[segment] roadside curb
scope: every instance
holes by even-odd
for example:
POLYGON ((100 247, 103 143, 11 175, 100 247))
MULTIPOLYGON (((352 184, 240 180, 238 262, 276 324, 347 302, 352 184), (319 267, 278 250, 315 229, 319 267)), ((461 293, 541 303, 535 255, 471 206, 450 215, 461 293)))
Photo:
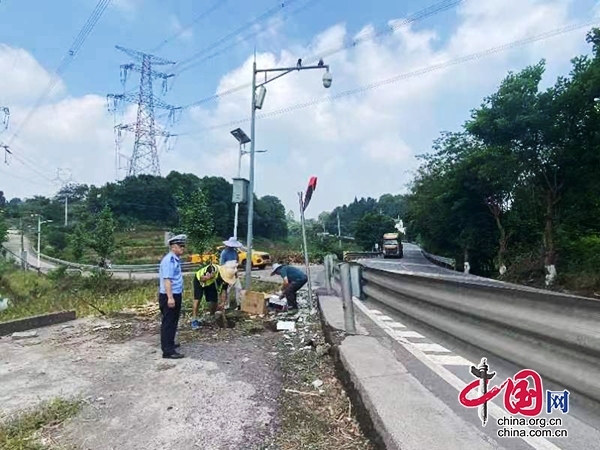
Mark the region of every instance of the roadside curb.
POLYGON ((359 389, 355 383, 347 365, 341 355, 340 346, 348 335, 344 331, 330 325, 325 318, 321 304, 321 297, 317 294, 320 318, 326 342, 331 345, 331 355, 333 359, 336 374, 346 390, 353 407, 355 415, 363 432, 371 441, 374 447, 378 450, 397 450, 388 448, 384 441, 381 426, 376 426, 371 414, 370 409, 367 407, 359 389))
POLYGON ((76 312, 74 311, 67 311, 36 316, 29 317, 22 319, 18 319, 6 322, 0 323, 0 336, 4 336, 9 335, 15 332, 20 332, 66 322, 76 319, 76 312))

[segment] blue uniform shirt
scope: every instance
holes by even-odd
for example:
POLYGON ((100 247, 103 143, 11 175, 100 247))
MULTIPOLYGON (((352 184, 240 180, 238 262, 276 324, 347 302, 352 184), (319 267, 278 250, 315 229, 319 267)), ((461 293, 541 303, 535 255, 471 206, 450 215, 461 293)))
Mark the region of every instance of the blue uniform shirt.
POLYGON ((307 281, 307 277, 305 273, 299 269, 292 266, 284 265, 280 268, 279 273, 282 278, 287 278, 290 283, 297 282, 302 283, 307 281))
POLYGON ((159 273, 160 277, 159 286, 159 292, 162 294, 166 294, 164 280, 168 278, 171 280, 172 286, 172 294, 181 294, 183 291, 183 276, 180 263, 180 258, 172 252, 168 252, 161 261, 159 273))
POLYGON ((238 253, 235 248, 226 247, 221 253, 220 258, 220 265, 224 265, 226 262, 231 261, 238 261, 238 253))

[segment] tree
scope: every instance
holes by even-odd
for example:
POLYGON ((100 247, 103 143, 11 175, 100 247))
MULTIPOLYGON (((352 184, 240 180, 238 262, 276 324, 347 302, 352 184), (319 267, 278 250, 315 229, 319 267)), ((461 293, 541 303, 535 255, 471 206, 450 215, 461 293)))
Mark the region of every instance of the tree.
POLYGON ((90 247, 95 250, 99 257, 101 266, 104 267, 106 259, 108 259, 115 249, 115 242, 114 233, 116 226, 112 211, 108 205, 106 205, 99 214, 97 214, 94 220, 95 224, 90 242, 90 247))
POLYGON ((7 202, 3 191, 0 191, 0 208, 4 207, 7 202))
POLYGON ((372 249, 375 243, 380 241, 385 233, 395 232, 395 223, 393 219, 387 216, 380 214, 371 212, 366 214, 357 221, 355 237, 356 241, 364 250, 368 251, 372 249))
POLYGON ((544 262, 551 282, 555 273, 556 253, 555 233, 556 233, 557 210, 565 184, 566 163, 570 157, 568 153, 569 139, 564 126, 570 119, 564 109, 560 107, 562 97, 568 91, 569 83, 566 79, 560 77, 555 85, 544 92, 539 92, 539 86, 546 64, 542 61, 536 65, 527 68, 517 74, 510 73, 503 81, 498 91, 486 99, 483 105, 473 112, 471 121, 466 124, 466 129, 487 145, 502 148, 511 153, 520 165, 520 178, 531 184, 539 196, 544 207, 544 245, 545 253, 544 262))
POLYGON ((83 222, 78 222, 75 226, 72 233, 70 234, 68 239, 71 250, 75 261, 79 262, 83 256, 85 249, 89 244, 90 238, 85 225, 83 222))
POLYGON ((0 211, 0 244, 6 241, 8 233, 8 224, 6 223, 5 216, 4 212, 0 211))
POLYGON ((288 228, 284 206, 278 198, 274 196, 263 196, 256 202, 255 231, 256 235, 270 239, 279 240, 287 238, 288 234, 288 228))
POLYGON ((187 198, 179 197, 179 204, 178 208, 179 220, 179 226, 177 231, 187 235, 189 243, 193 250, 199 253, 203 253, 208 250, 210 241, 214 231, 212 215, 211 211, 209 207, 206 194, 201 190, 197 190, 187 198))
MULTIPOLYGON (((208 208, 209 208, 213 222, 213 232, 218 236, 225 239, 232 235, 234 220, 234 206, 232 200, 233 185, 221 177, 203 177, 200 182, 200 186, 206 198, 208 208)), ((246 221, 241 213, 238 219, 246 221)))

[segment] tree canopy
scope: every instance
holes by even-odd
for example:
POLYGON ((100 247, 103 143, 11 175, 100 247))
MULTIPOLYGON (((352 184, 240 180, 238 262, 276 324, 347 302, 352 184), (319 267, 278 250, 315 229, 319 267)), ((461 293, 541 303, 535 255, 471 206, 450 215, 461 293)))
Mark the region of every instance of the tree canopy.
POLYGON ((584 241, 600 252, 600 184, 597 174, 600 169, 600 113, 594 99, 600 95, 600 31, 596 29, 588 34, 588 42, 592 44, 592 55, 573 58, 571 74, 558 78, 552 86, 541 89, 546 62, 541 61, 516 73, 509 73, 494 93, 484 99, 459 132, 443 134, 435 143, 432 152, 423 158, 408 197, 408 228, 417 231, 420 241, 431 251, 456 257, 460 261, 468 260, 475 271, 484 274, 512 272, 516 276, 529 277, 546 272, 548 282, 552 282, 552 271, 557 267, 570 273, 577 267, 590 267, 575 249, 582 247, 584 241))

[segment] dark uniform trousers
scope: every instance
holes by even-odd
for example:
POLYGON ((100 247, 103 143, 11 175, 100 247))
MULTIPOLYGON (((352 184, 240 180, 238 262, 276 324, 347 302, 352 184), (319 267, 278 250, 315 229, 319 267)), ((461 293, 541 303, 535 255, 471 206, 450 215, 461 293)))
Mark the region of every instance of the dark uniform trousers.
POLYGON ((168 305, 168 298, 166 294, 159 294, 159 305, 162 316, 161 335, 161 347, 164 355, 169 355, 175 353, 175 338, 182 306, 182 294, 172 294, 175 301, 175 307, 171 308, 168 305))
POLYGON ((284 292, 287 302, 289 308, 298 309, 297 298, 297 292, 307 283, 308 279, 298 281, 294 281, 290 282, 284 292))

